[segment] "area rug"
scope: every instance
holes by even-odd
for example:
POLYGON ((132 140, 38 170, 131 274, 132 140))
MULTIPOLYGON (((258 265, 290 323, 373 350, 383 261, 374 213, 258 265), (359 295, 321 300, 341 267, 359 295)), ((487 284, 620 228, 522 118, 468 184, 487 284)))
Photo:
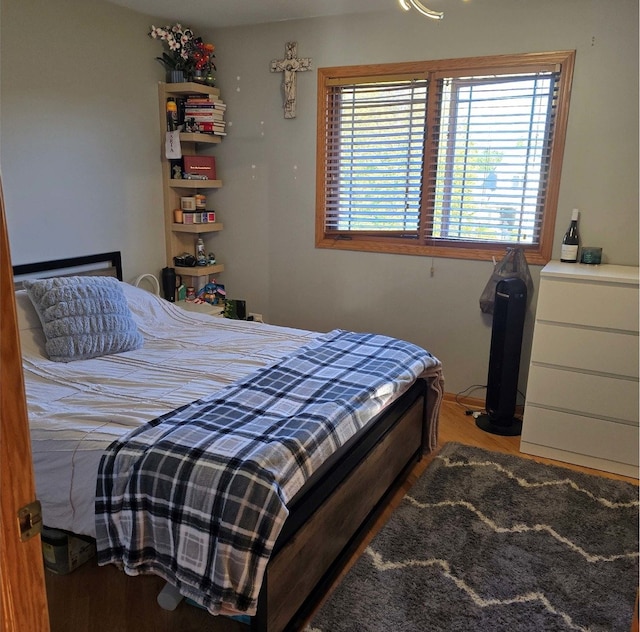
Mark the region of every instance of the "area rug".
POLYGON ((520 632, 562 631, 629 632, 638 581, 638 488, 631 484, 544 465, 527 459, 452 443, 446 444, 307 627, 307 632, 436 632, 441 631, 520 632))

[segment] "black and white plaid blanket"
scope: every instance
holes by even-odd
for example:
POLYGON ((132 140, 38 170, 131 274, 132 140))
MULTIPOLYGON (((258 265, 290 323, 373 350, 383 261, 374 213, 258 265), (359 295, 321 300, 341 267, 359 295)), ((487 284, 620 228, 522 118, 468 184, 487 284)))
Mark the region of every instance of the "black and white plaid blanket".
POLYGON ((214 394, 162 416, 110 445, 101 461, 96 491, 96 523, 99 564, 116 563, 129 574, 156 573, 214 614, 232 611, 254 614, 262 578, 274 544, 288 513, 286 504, 323 461, 420 376, 441 365, 430 353, 412 344, 383 336, 334 330, 294 354, 214 394))

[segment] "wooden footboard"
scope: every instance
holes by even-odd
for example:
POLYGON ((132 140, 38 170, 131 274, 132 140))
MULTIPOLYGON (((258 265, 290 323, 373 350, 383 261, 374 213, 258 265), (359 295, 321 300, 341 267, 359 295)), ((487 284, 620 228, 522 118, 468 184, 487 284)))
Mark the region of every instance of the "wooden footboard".
POLYGON ((261 593, 257 616, 253 618, 252 630, 263 632, 277 632, 298 630, 355 550, 368 528, 412 466, 421 456, 426 414, 426 385, 421 380, 374 426, 363 440, 353 445, 349 453, 325 472, 312 491, 292 506, 289 520, 293 524, 278 541, 279 545, 268 566, 261 593), (323 496, 309 515, 305 516, 314 499, 323 496))

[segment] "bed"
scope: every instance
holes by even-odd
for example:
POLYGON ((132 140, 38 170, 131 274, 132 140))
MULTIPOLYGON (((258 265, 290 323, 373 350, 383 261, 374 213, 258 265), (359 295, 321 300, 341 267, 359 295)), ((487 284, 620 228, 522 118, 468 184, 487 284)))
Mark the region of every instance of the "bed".
MULTIPOLYGON (((97 538, 103 549, 101 563, 119 563, 128 574, 154 571, 215 614, 242 614, 246 608, 231 607, 223 600, 213 605, 190 591, 189 579, 165 566, 136 565, 122 541, 106 543, 112 512, 118 480, 125 480, 124 487, 135 485, 120 472, 109 479, 107 469, 132 453, 132 441, 156 441, 153 434, 172 426, 172 433, 183 433, 183 448, 191 439, 185 418, 205 419, 207 413, 219 417, 224 410, 235 416, 254 408, 261 413, 244 426, 245 417, 238 417, 242 429, 276 413, 262 405, 244 406, 279 369, 279 383, 286 383, 273 399, 282 410, 325 370, 332 384, 336 364, 324 361, 340 346, 340 361, 353 363, 355 358, 375 355, 377 361, 399 353, 396 342, 383 337, 339 331, 321 333, 245 321, 229 320, 186 311, 145 290, 122 282, 121 258, 118 252, 14 267, 17 306, 37 491, 46 526, 97 538), (62 276, 115 276, 143 342, 141 348, 70 362, 51 362, 46 352, 42 322, 19 279, 62 276), (302 364, 312 366, 296 392, 292 379, 302 364)), ((350 410, 347 421, 312 439, 319 446, 312 458, 297 458, 306 464, 271 484, 268 505, 277 507, 275 523, 269 523, 268 547, 261 539, 263 567, 256 569, 255 598, 248 609, 251 630, 270 632, 299 629, 394 490, 417 460, 437 446, 438 413, 443 392, 442 368, 438 359, 421 353, 419 368, 404 372, 393 387, 377 388, 350 410)), ((269 464, 277 462, 272 435, 259 450, 269 464)), ((217 532, 217 558, 231 559, 223 545, 227 540, 217 532)), ((150 536, 158 543, 166 523, 150 536)), ((207 497, 197 495, 191 503, 207 504, 207 497)), ((133 518, 126 512, 114 530, 133 518)), ((288 423, 304 424, 293 415, 285 415, 288 423)), ((170 481, 171 467, 159 476, 170 481)), ((179 522, 172 507, 169 519, 179 522)), ((227 440, 229 424, 220 433, 227 440)), ((167 452, 155 461, 168 461, 167 452)))

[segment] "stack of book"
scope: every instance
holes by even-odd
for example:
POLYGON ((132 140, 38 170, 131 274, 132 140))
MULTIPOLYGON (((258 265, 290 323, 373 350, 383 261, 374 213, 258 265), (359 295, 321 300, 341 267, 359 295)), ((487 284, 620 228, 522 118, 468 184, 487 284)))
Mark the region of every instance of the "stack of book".
POLYGON ((208 133, 222 136, 226 135, 224 116, 226 109, 226 105, 218 96, 212 95, 188 96, 184 102, 184 130, 188 132, 193 132, 208 133))

